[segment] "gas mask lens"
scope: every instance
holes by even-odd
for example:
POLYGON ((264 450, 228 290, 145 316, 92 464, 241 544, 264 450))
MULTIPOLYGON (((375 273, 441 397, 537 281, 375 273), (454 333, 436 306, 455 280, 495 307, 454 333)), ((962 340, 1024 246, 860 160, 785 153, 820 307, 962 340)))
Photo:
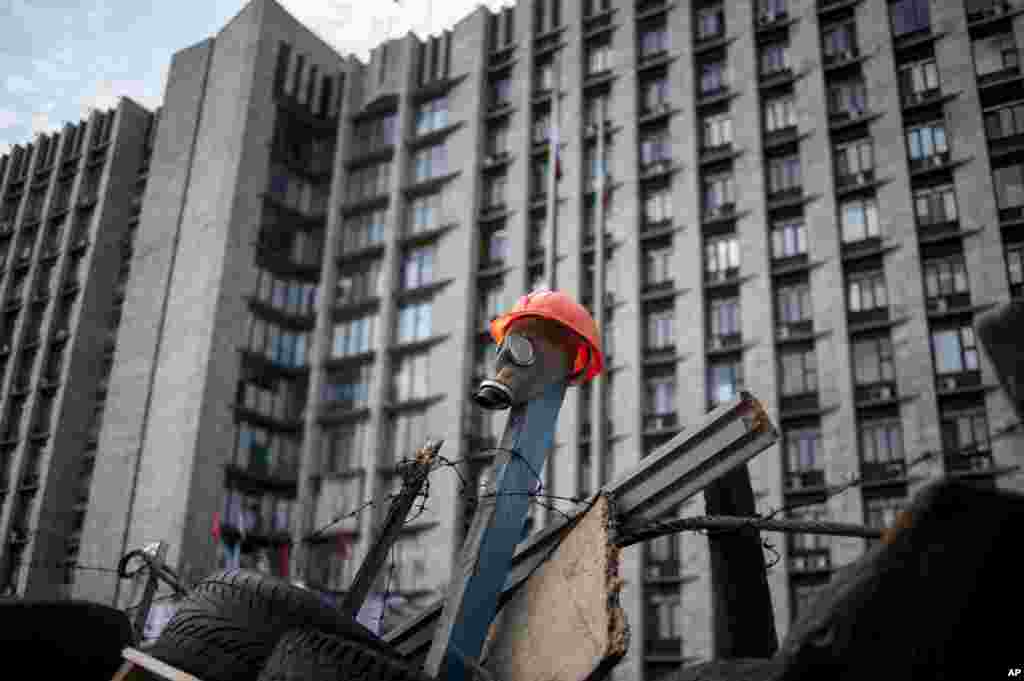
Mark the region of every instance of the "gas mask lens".
POLYGON ((532 341, 524 336, 513 334, 508 334, 498 349, 498 361, 506 354, 510 361, 518 366, 527 367, 532 365, 535 361, 535 351, 532 341))

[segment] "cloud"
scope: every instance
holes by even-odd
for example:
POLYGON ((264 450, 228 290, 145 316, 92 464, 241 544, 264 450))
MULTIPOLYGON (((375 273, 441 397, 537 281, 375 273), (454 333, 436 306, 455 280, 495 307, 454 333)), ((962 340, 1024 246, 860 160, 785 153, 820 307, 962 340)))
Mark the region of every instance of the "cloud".
POLYGON ((48 113, 43 112, 34 112, 31 117, 31 131, 32 135, 50 131, 53 126, 51 126, 48 113))
POLYGON ((0 129, 3 129, 15 126, 19 123, 19 115, 14 111, 6 109, 0 109, 0 129))
POLYGON ((138 80, 114 80, 102 79, 97 81, 91 94, 84 95, 80 101, 80 114, 82 118, 87 117, 92 109, 99 109, 103 110, 116 107, 118 99, 122 97, 129 97, 141 102, 152 99, 146 95, 148 90, 146 82, 138 80))
POLYGON ((34 94, 37 90, 35 84, 29 79, 19 75, 9 75, 6 80, 6 85, 7 89, 11 94, 18 95, 34 94))

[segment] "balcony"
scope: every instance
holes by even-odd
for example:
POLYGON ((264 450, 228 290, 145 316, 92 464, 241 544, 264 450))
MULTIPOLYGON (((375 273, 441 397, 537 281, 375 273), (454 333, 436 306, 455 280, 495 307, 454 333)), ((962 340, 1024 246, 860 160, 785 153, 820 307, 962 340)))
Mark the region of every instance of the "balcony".
POLYGON ((1008 0, 995 0, 986 7, 978 7, 979 3, 967 3, 975 5, 967 14, 968 23, 972 25, 1000 19, 1013 12, 1015 9, 1012 3, 1008 0))
POLYGON ((742 348, 742 337, 740 333, 735 334, 721 335, 713 335, 708 340, 708 352, 726 352, 742 348))
POLYGON ((824 66, 829 69, 840 67, 844 65, 850 64, 859 59, 860 53, 858 47, 851 47, 846 49, 824 54, 824 66))
POLYGON ((705 272, 705 286, 725 286, 737 283, 739 276, 739 268, 733 268, 721 269, 705 272))
POLYGON ((960 293, 951 295, 928 298, 926 302, 927 310, 929 316, 939 316, 953 314, 960 312, 966 312, 970 306, 970 293, 960 293))
POLYGON ((650 413, 645 415, 644 420, 644 430, 647 431, 673 430, 679 428, 679 421, 677 413, 673 412, 650 413))
POLYGON ((943 454, 944 467, 947 474, 963 474, 988 472, 994 468, 994 462, 991 451, 974 448, 968 448, 943 454))
POLYGON ((702 219, 705 222, 730 219, 734 217, 736 212, 734 203, 725 203, 717 206, 706 208, 704 210, 702 219))
POLYGON ((891 382, 883 382, 856 386, 855 397, 858 406, 868 405, 881 402, 887 402, 896 398, 897 392, 895 383, 891 382))
POLYGON ((888 461, 861 462, 861 477, 864 482, 869 483, 877 483, 896 482, 903 481, 906 477, 906 462, 902 459, 893 459, 888 461))
POLYGON ((923 173, 942 168, 950 163, 951 153, 949 151, 934 154, 920 159, 910 159, 909 163, 911 172, 915 174, 923 173))
POLYGON ((870 186, 875 180, 875 173, 873 169, 842 175, 837 175, 836 182, 836 186, 837 190, 842 191, 853 190, 870 186))
POLYGON ((783 323, 776 324, 776 339, 782 342, 808 340, 813 334, 813 320, 806 320, 806 321, 783 323))
POLYGON ((1011 62, 1006 66, 1000 70, 977 76, 977 81, 979 88, 985 88, 1003 83, 1005 81, 1013 79, 1020 76, 1020 68, 1019 63, 1020 59, 1019 52, 1015 52, 1011 62))
POLYGON ((825 487, 826 483, 824 470, 820 469, 806 469, 801 471, 791 472, 787 472, 784 479, 785 491, 790 492, 800 492, 806 490, 819 490, 825 487))
POLYGON ((973 371, 966 371, 954 374, 942 374, 936 376, 936 383, 937 389, 940 395, 947 394, 953 394, 965 391, 969 391, 982 388, 981 375, 980 371, 975 370, 973 371))
POLYGON ((901 98, 902 105, 904 109, 910 108, 937 101, 942 99, 942 91, 938 88, 921 91, 914 91, 902 93, 901 98))
POLYGON ((756 20, 756 25, 758 30, 767 30, 776 26, 789 19, 789 14, 784 10, 773 12, 767 9, 758 13, 756 20))

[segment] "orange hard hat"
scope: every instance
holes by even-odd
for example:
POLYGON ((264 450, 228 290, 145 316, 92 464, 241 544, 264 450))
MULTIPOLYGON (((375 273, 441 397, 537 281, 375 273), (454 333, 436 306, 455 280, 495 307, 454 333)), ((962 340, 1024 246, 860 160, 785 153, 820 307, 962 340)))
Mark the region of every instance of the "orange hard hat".
POLYGON ((527 317, 540 317, 557 322, 575 333, 580 340, 573 368, 574 379, 580 383, 586 383, 603 370, 604 360, 596 322, 586 309, 562 291, 541 290, 522 296, 511 311, 493 320, 490 326, 491 334, 497 344, 501 344, 510 325, 516 320, 527 317))

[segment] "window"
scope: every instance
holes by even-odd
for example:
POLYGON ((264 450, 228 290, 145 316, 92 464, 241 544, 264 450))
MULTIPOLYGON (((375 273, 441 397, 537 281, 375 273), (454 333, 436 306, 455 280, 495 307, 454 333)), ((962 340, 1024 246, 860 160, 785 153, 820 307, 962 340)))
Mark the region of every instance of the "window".
POLYGON ((762 76, 770 76, 785 71, 789 69, 788 44, 783 42, 765 45, 761 50, 760 61, 760 70, 762 76))
POLYGON ((791 476, 823 469, 822 450, 822 436, 819 428, 806 428, 808 429, 786 430, 783 442, 787 471, 791 476))
POLYGON ((364 408, 369 405, 369 395, 372 383, 372 365, 366 365, 330 371, 326 374, 323 390, 323 399, 332 406, 348 410, 364 408))
POLYGON ((534 76, 534 87, 535 91, 542 92, 554 88, 554 64, 551 59, 537 64, 534 76))
POLYGON ((491 83, 490 92, 490 105, 491 109, 499 109, 509 105, 511 102, 511 79, 507 77, 503 77, 491 83))
POLYGON ((443 96, 426 101, 419 105, 416 110, 415 129, 415 135, 421 135, 444 128, 448 125, 448 98, 443 96))
POLYGON ((507 183, 507 179, 504 175, 492 176, 486 179, 484 185, 484 193, 483 200, 485 209, 499 209, 505 205, 505 195, 507 183))
MULTIPOLYGON (((804 533, 793 533, 789 541, 791 552, 790 566, 795 572, 825 568, 829 565, 827 552, 829 551, 830 539, 828 535, 804 533), (809 554, 823 554, 827 554, 818 560, 810 559, 809 554)), ((787 515, 792 519, 803 521, 824 521, 828 519, 828 512, 827 505, 823 503, 817 503, 792 509, 787 515)))
POLYGON ((706 245, 706 272, 711 275, 719 275, 718 278, 724 278, 734 270, 738 269, 740 264, 739 242, 735 235, 708 239, 706 245))
POLYGON ((799 155, 795 154, 786 157, 769 159, 768 168, 768 191, 772 194, 784 192, 799 191, 801 187, 801 168, 799 155))
POLYGON ((728 77, 726 63, 723 61, 715 61, 713 62, 707 62, 700 65, 700 94, 703 96, 712 96, 717 94, 728 87, 728 77))
POLYGON ((990 449, 990 442, 988 422, 984 408, 965 412, 950 414, 943 414, 941 422, 943 446, 947 453, 958 453, 970 451, 985 450, 990 449))
POLYGON ((269 474, 273 466, 273 437, 267 429, 243 423, 238 425, 237 446, 235 461, 235 465, 242 469, 264 474, 269 474))
POLYGON ((807 254, 807 246, 806 225, 802 220, 797 219, 778 222, 773 226, 772 235, 772 254, 774 259, 787 258, 807 254))
POLYGON ((892 24, 892 30, 895 37, 899 37, 911 33, 928 29, 930 25, 929 6, 929 0, 897 0, 889 5, 892 24))
MULTIPOLYGON (((1008 279, 1011 287, 1020 287, 1024 282, 1024 246, 1019 245, 1008 249, 1006 255, 1007 261, 1008 279)), ((1019 291, 1014 293, 1019 296, 1019 291)))
POLYGON ((640 145, 640 163, 642 167, 646 167, 663 162, 668 162, 671 158, 671 141, 667 129, 659 129, 655 131, 647 133, 641 138, 640 145))
POLYGON ((895 380, 893 353, 891 339, 887 336, 883 336, 854 342, 852 350, 856 385, 870 385, 885 382, 891 382, 895 380))
POLYGON ((646 575, 648 579, 654 578, 678 576, 680 561, 679 541, 675 535, 663 535, 646 542, 646 558, 645 562, 647 570, 646 575))
POLYGON ((674 271, 672 264, 673 249, 671 245, 646 250, 644 254, 644 287, 656 287, 672 283, 674 271))
MULTIPOLYGON (((430 354, 426 354, 406 355, 398 360, 393 376, 392 393, 392 401, 397 402, 424 399, 429 395, 430 354)), ((422 441, 418 446, 423 445, 422 441)))
POLYGON ((435 254, 435 246, 427 246, 413 249, 405 255, 402 265, 402 285, 404 289, 412 289, 427 285, 433 282, 433 274, 435 254))
MULTIPOLYGON (((605 93, 588 97, 584 100, 584 122, 586 126, 593 126, 594 132, 603 120, 606 124, 612 117, 610 93, 605 93)), ((562 109, 560 124, 564 122, 564 109, 562 109)))
MULTIPOLYGON (((647 378, 645 382, 646 404, 646 413, 649 419, 662 419, 666 416, 674 416, 676 408, 676 380, 674 376, 657 376, 647 378)), ((647 426, 651 426, 649 420, 647 426)))
POLYGON ((851 21, 830 27, 823 31, 823 51, 826 63, 842 61, 852 57, 856 54, 857 44, 855 28, 855 23, 851 21))
POLYGON ((836 146, 835 153, 836 174, 840 185, 858 183, 868 180, 874 169, 873 142, 872 138, 866 138, 836 146))
POLYGON ((374 333, 376 322, 376 314, 339 323, 334 326, 334 335, 331 356, 337 358, 361 354, 371 351, 374 341, 374 333))
MULTIPOLYGON (((597 191, 600 178, 610 177, 610 159, 614 157, 614 152, 611 144, 606 144, 603 158, 598 156, 598 149, 596 145, 585 148, 584 153, 584 163, 585 185, 588 191, 597 191)), ((660 145, 655 148, 653 139, 647 153, 661 153, 668 154, 666 142, 662 141, 660 145)), ((641 154, 645 153, 642 145, 649 140, 641 140, 641 154)))
POLYGON ((681 648, 682 643, 684 615, 681 596, 678 585, 659 585, 650 587, 645 599, 645 628, 648 639, 647 644, 648 649, 652 654, 657 651, 674 651, 681 648))
POLYGON ((397 463, 405 459, 411 459, 416 451, 418 451, 431 436, 430 424, 426 417, 426 411, 413 411, 395 415, 389 428, 390 438, 390 451, 393 462, 397 463))
POLYGON ((829 114, 833 116, 857 116, 866 112, 867 104, 866 86, 860 79, 835 84, 829 88, 828 97, 829 114))
POLYGON ((877 209, 877 201, 873 198, 860 199, 844 202, 841 206, 841 218, 843 243, 851 243, 880 236, 880 232, 877 209))
POLYGON ((492 230, 485 237, 485 243, 483 257, 483 263, 485 267, 503 263, 509 256, 509 250, 510 246, 507 231, 504 227, 492 230))
POLYGON ((550 111, 544 111, 536 113, 532 128, 532 142, 535 144, 542 144, 547 142, 551 139, 552 133, 552 115, 550 111))
POLYGON ((508 153, 508 124, 503 124, 494 126, 488 129, 487 144, 487 154, 494 157, 502 157, 508 153))
POLYGON ((860 443, 862 460, 866 463, 886 463, 903 460, 904 456, 901 424, 897 421, 867 422, 860 427, 860 443))
POLYGON ((731 298, 727 299, 712 299, 709 303, 709 319, 711 348, 717 349, 727 345, 735 344, 739 342, 741 331, 740 302, 738 298, 731 298))
POLYGON ((928 260, 924 264, 924 273, 926 297, 932 299, 961 294, 966 294, 968 290, 968 281, 963 254, 957 254, 945 258, 928 260))
POLYGON ((722 147, 732 143, 732 122, 730 113, 721 113, 704 117, 702 124, 703 136, 702 134, 703 145, 705 149, 712 149, 722 147))
POLYGON ((709 400, 712 406, 716 406, 734 398, 743 387, 743 377, 742 360, 734 359, 732 360, 718 361, 710 364, 708 372, 709 400))
POLYGON ((590 17, 608 11, 611 7, 611 0, 587 0, 584 4, 584 17, 590 17))
POLYGON ((408 230, 410 234, 425 232, 440 226, 444 203, 442 193, 429 194, 431 195, 419 196, 412 199, 409 205, 409 215, 408 230))
POLYGON ((502 301, 504 293, 503 287, 499 286, 490 286, 480 292, 479 301, 479 320, 481 329, 488 329, 491 321, 502 314, 502 301))
POLYGON ((1024 206, 1024 162, 1019 164, 993 169, 993 181, 995 188, 998 208, 1002 210, 1024 206))
POLYGON ((421 149, 414 154, 413 165, 414 163, 413 182, 421 182, 448 173, 446 147, 441 144, 421 149))
POLYGON ((949 185, 938 186, 915 190, 914 197, 915 214, 918 225, 928 225, 956 221, 958 217, 957 204, 953 186, 949 185))
POLYGON ((781 378, 781 395, 786 396, 791 396, 817 392, 817 365, 815 351, 811 349, 787 352, 780 355, 779 362, 779 370, 781 378))
POLYGON ((703 179, 703 191, 704 213, 706 218, 713 218, 730 211, 734 204, 734 183, 732 174, 707 177, 703 179))
POLYGON ((757 5, 758 22, 762 24, 770 23, 784 17, 787 13, 787 5, 786 0, 758 0, 757 5))
POLYGON ((641 108, 643 114, 648 114, 667 109, 670 103, 670 94, 668 78, 664 76, 644 81, 641 86, 641 108))
POLYGON ((764 106, 765 126, 766 133, 776 132, 788 128, 797 126, 797 121, 795 100, 792 94, 767 101, 764 106))
POLYGON ((976 371, 980 368, 973 327, 967 325, 956 329, 936 330, 932 332, 932 343, 935 360, 936 373, 940 375, 961 373, 967 371, 976 371))
POLYGON ((675 312, 673 308, 660 309, 662 310, 647 312, 647 350, 654 351, 660 351, 671 350, 675 343, 675 312))
POLYGON ((1012 33, 1003 33, 973 42, 973 51, 976 74, 981 77, 1019 68, 1019 56, 1014 37, 1012 33))
POLYGON ((908 130, 906 135, 910 161, 925 161, 932 157, 946 154, 949 150, 947 143, 944 125, 940 123, 934 123, 915 127, 908 130))
POLYGON ((431 325, 431 302, 426 302, 402 306, 398 312, 397 343, 406 343, 423 340, 429 338, 432 332, 431 325))
POLYGON ((323 439, 323 462, 326 473, 343 473, 362 466, 370 440, 370 432, 369 423, 365 421, 356 422, 334 425, 324 430, 323 439))
POLYGON ((888 307, 887 295, 883 271, 873 271, 851 275, 848 282, 848 311, 853 312, 864 312, 888 307))
POLYGON ((697 40, 704 40, 711 39, 722 35, 725 29, 724 24, 725 18, 723 5, 716 5, 702 8, 697 11, 697 40))
POLYGON ((378 210, 351 217, 345 220, 343 227, 342 252, 352 252, 383 243, 387 219, 387 210, 378 210))
POLYGON ((940 86, 936 62, 931 58, 901 67, 899 73, 900 90, 906 103, 912 104, 925 98, 937 92, 940 86))
POLYGON ((812 303, 809 283, 801 283, 780 288, 776 295, 778 320, 780 324, 788 325, 801 323, 812 320, 812 303))
POLYGON ((1024 103, 1017 103, 989 111, 985 115, 985 125, 986 135, 990 141, 1007 137, 1024 134, 1024 103))
POLYGON ((613 66, 613 53, 610 45, 606 44, 592 45, 587 51, 587 71, 588 75, 593 75, 610 70, 613 66))
POLYGON ((390 162, 385 162, 361 168, 350 173, 348 183, 348 200, 352 202, 360 201, 376 197, 388 193, 390 186, 390 162))
POLYGON ((667 188, 660 188, 653 190, 649 190, 646 194, 644 201, 644 218, 645 226, 650 226, 655 224, 664 223, 672 220, 673 216, 671 194, 667 188))
POLYGON ((536 216, 531 219, 529 229, 529 252, 531 257, 536 257, 543 254, 547 245, 547 220, 545 216, 536 216))
POLYGON ((897 515, 903 508, 905 504, 905 499, 898 497, 873 497, 865 500, 866 525, 871 528, 880 529, 895 527, 897 515))
POLYGON ((670 48, 668 29, 663 25, 643 30, 640 36, 640 55, 641 59, 647 59, 665 52, 670 48))

